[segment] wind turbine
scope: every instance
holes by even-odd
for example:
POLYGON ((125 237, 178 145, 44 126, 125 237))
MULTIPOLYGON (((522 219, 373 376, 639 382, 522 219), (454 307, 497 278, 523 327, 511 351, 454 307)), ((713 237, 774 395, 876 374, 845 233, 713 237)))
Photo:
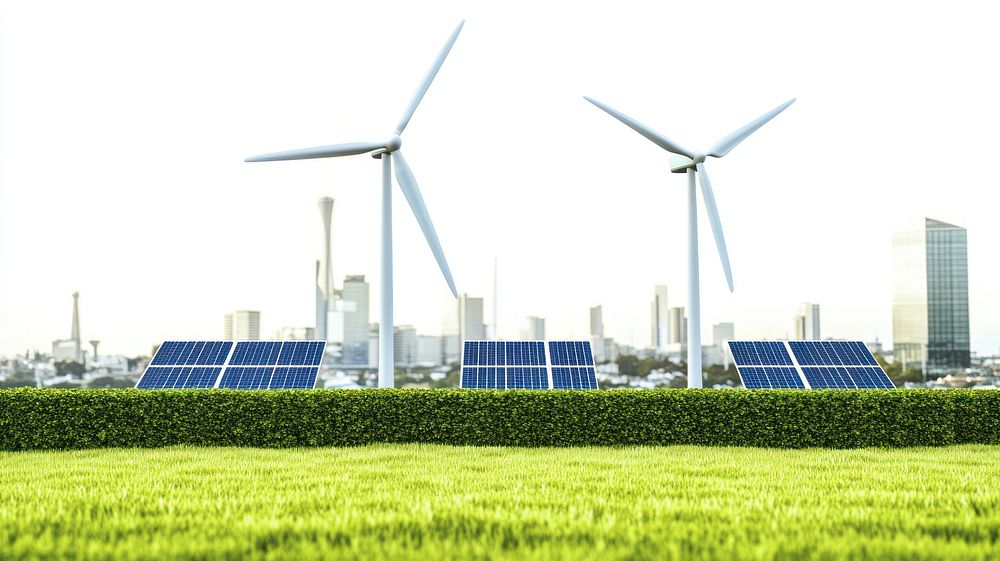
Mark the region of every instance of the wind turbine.
POLYGON ((711 184, 704 163, 707 157, 722 158, 740 143, 794 102, 793 98, 719 140, 705 154, 687 150, 651 128, 597 100, 584 96, 586 100, 593 104, 663 149, 676 155, 669 160, 672 173, 686 173, 688 181, 688 264, 689 274, 688 362, 688 388, 702 388, 702 362, 700 332, 700 310, 696 180, 699 175, 706 209, 730 292, 733 292, 733 279, 721 223, 711 184))
POLYGON ((381 255, 380 272, 381 276, 378 379, 380 387, 394 387, 393 322, 392 203, 391 181, 392 161, 396 160, 395 177, 421 229, 453 296, 457 297, 457 292, 451 272, 414 176, 401 151, 401 135, 441 67, 455 42, 464 24, 464 19, 452 33, 437 57, 409 104, 394 131, 383 141, 347 143, 299 149, 261 155, 247 158, 247 162, 291 160, 348 156, 370 153, 374 159, 381 159, 382 167, 381 214, 381 255))

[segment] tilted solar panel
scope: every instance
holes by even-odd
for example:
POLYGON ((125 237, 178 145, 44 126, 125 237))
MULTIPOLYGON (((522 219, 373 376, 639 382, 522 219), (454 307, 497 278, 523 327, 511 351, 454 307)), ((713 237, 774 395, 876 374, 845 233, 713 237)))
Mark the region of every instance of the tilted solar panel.
POLYGON ((465 341, 463 346, 460 387, 468 389, 598 389, 590 342, 585 341, 559 341, 546 343, 542 341, 465 341))
POLYGON ((195 388, 272 389, 314 388, 325 349, 325 341, 243 341, 235 344, 231 341, 167 341, 162 344, 135 387, 142 389, 195 388), (212 365, 207 368, 198 365, 212 365))
POLYGON ((854 341, 730 341, 729 345, 743 385, 749 389, 775 388, 844 389, 894 389, 894 385, 863 342, 854 341))

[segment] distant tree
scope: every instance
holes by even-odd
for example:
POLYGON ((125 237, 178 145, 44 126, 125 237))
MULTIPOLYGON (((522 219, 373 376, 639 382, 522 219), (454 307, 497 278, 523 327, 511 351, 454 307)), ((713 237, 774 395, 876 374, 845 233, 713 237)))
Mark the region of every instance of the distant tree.
POLYGON ((56 372, 58 376, 72 375, 81 378, 85 371, 85 367, 83 363, 74 361, 64 360, 55 363, 56 372))
POLYGON ((36 385, 36 381, 34 373, 21 371, 19 372, 15 372, 7 377, 5 380, 0 381, 0 388, 33 387, 36 385))
POLYGON ((874 354, 876 360, 896 386, 900 386, 907 382, 923 382, 923 376, 922 370, 918 368, 911 368, 904 371, 901 364, 888 362, 881 354, 874 354))

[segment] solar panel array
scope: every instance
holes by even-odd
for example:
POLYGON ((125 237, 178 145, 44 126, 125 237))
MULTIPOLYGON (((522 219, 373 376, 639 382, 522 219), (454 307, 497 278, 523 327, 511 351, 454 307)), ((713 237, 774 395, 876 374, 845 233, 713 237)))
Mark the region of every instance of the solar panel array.
POLYGON ((482 389, 597 389, 596 373, 590 343, 586 341, 553 341, 548 343, 541 341, 465 341, 463 350, 460 387, 482 389))
POLYGON ((231 341, 167 341, 162 344, 136 385, 140 389, 226 388, 233 389, 306 389, 314 387, 325 348, 324 341, 243 341, 235 343, 231 341))
POLYGON ((749 389, 780 388, 819 389, 894 389, 894 385, 863 342, 853 341, 730 341, 729 345, 743 385, 749 389))

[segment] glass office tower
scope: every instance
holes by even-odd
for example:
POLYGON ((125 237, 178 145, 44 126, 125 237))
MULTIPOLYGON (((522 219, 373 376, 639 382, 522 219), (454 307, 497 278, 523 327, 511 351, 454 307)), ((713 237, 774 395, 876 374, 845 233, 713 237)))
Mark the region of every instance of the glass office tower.
POLYGON ((967 368, 970 364, 967 239, 967 231, 963 228, 926 217, 921 227, 895 233, 893 241, 894 294, 893 315, 893 349, 895 361, 903 364, 904 368, 920 367, 926 372, 943 372, 967 368))

